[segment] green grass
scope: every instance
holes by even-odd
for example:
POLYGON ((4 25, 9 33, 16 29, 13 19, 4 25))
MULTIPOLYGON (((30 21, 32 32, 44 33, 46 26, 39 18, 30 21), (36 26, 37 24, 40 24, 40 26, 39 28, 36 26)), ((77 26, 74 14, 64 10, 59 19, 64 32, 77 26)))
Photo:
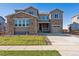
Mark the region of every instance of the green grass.
POLYGON ((58 51, 54 50, 32 50, 30 51, 31 50, 20 51, 22 50, 18 51, 19 50, 15 51, 2 51, 4 50, 0 51, 0 56, 61 56, 58 51))
POLYGON ((47 38, 43 36, 39 36, 27 35, 19 35, 17 36, 0 36, 0 45, 46 45, 45 39, 47 38))

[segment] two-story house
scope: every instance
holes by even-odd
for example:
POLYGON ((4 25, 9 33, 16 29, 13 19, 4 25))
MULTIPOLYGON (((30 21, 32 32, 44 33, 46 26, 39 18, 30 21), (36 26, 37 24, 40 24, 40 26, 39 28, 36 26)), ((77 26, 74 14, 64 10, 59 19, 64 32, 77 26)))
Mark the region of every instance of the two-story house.
POLYGON ((74 33, 75 32, 79 32, 79 14, 76 15, 75 14, 72 18, 72 21, 70 25, 69 24, 69 28, 70 32, 74 33))
POLYGON ((47 32, 52 33, 57 33, 62 32, 63 26, 63 11, 59 10, 60 9, 55 9, 46 14, 47 13, 40 13, 39 10, 33 7, 28 7, 28 8, 20 10, 15 10, 15 12, 16 13, 12 14, 6 16, 7 20, 7 34, 13 34, 11 35, 18 34, 29 34, 27 33, 31 34, 44 33, 49 33, 47 32))

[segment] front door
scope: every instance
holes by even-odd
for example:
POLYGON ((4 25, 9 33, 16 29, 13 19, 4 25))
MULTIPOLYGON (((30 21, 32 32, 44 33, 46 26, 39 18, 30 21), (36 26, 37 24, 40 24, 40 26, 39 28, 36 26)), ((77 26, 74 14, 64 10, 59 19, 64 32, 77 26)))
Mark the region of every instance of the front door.
POLYGON ((39 24, 39 31, 42 32, 42 24, 39 24))

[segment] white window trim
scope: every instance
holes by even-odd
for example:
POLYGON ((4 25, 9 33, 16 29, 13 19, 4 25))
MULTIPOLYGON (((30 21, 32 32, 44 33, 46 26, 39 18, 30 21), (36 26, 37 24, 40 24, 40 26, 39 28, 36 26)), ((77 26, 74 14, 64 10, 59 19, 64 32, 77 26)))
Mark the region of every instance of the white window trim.
MULTIPOLYGON (((15 23, 14 23, 15 28, 16 27, 28 27, 30 26, 26 26, 26 22, 25 21, 25 26, 23 26, 23 22, 21 22, 22 26, 19 26, 19 23, 18 26, 16 26, 15 27, 15 23)), ((15 22, 16 19, 30 19, 28 18, 14 18, 13 17, 14 21, 15 22)))

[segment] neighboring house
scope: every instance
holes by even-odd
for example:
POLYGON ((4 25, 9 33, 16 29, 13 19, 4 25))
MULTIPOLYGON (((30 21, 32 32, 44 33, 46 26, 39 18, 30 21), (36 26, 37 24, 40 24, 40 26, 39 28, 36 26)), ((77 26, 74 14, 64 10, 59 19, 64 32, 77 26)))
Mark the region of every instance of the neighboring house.
POLYGON ((72 17, 72 22, 69 27, 70 32, 79 32, 79 14, 76 15, 72 17))
POLYGON ((5 33, 5 20, 1 15, 0 17, 0 35, 4 35, 5 33))
POLYGON ((15 13, 10 15, 5 16, 7 17, 7 34, 13 34, 11 35, 18 34, 27 34, 27 33, 31 34, 44 33, 49 33, 47 32, 52 33, 58 33, 63 31, 63 11, 59 10, 60 9, 55 9, 48 13, 49 14, 39 13, 39 10, 33 7, 28 7, 28 8, 20 10, 15 10, 15 13))

